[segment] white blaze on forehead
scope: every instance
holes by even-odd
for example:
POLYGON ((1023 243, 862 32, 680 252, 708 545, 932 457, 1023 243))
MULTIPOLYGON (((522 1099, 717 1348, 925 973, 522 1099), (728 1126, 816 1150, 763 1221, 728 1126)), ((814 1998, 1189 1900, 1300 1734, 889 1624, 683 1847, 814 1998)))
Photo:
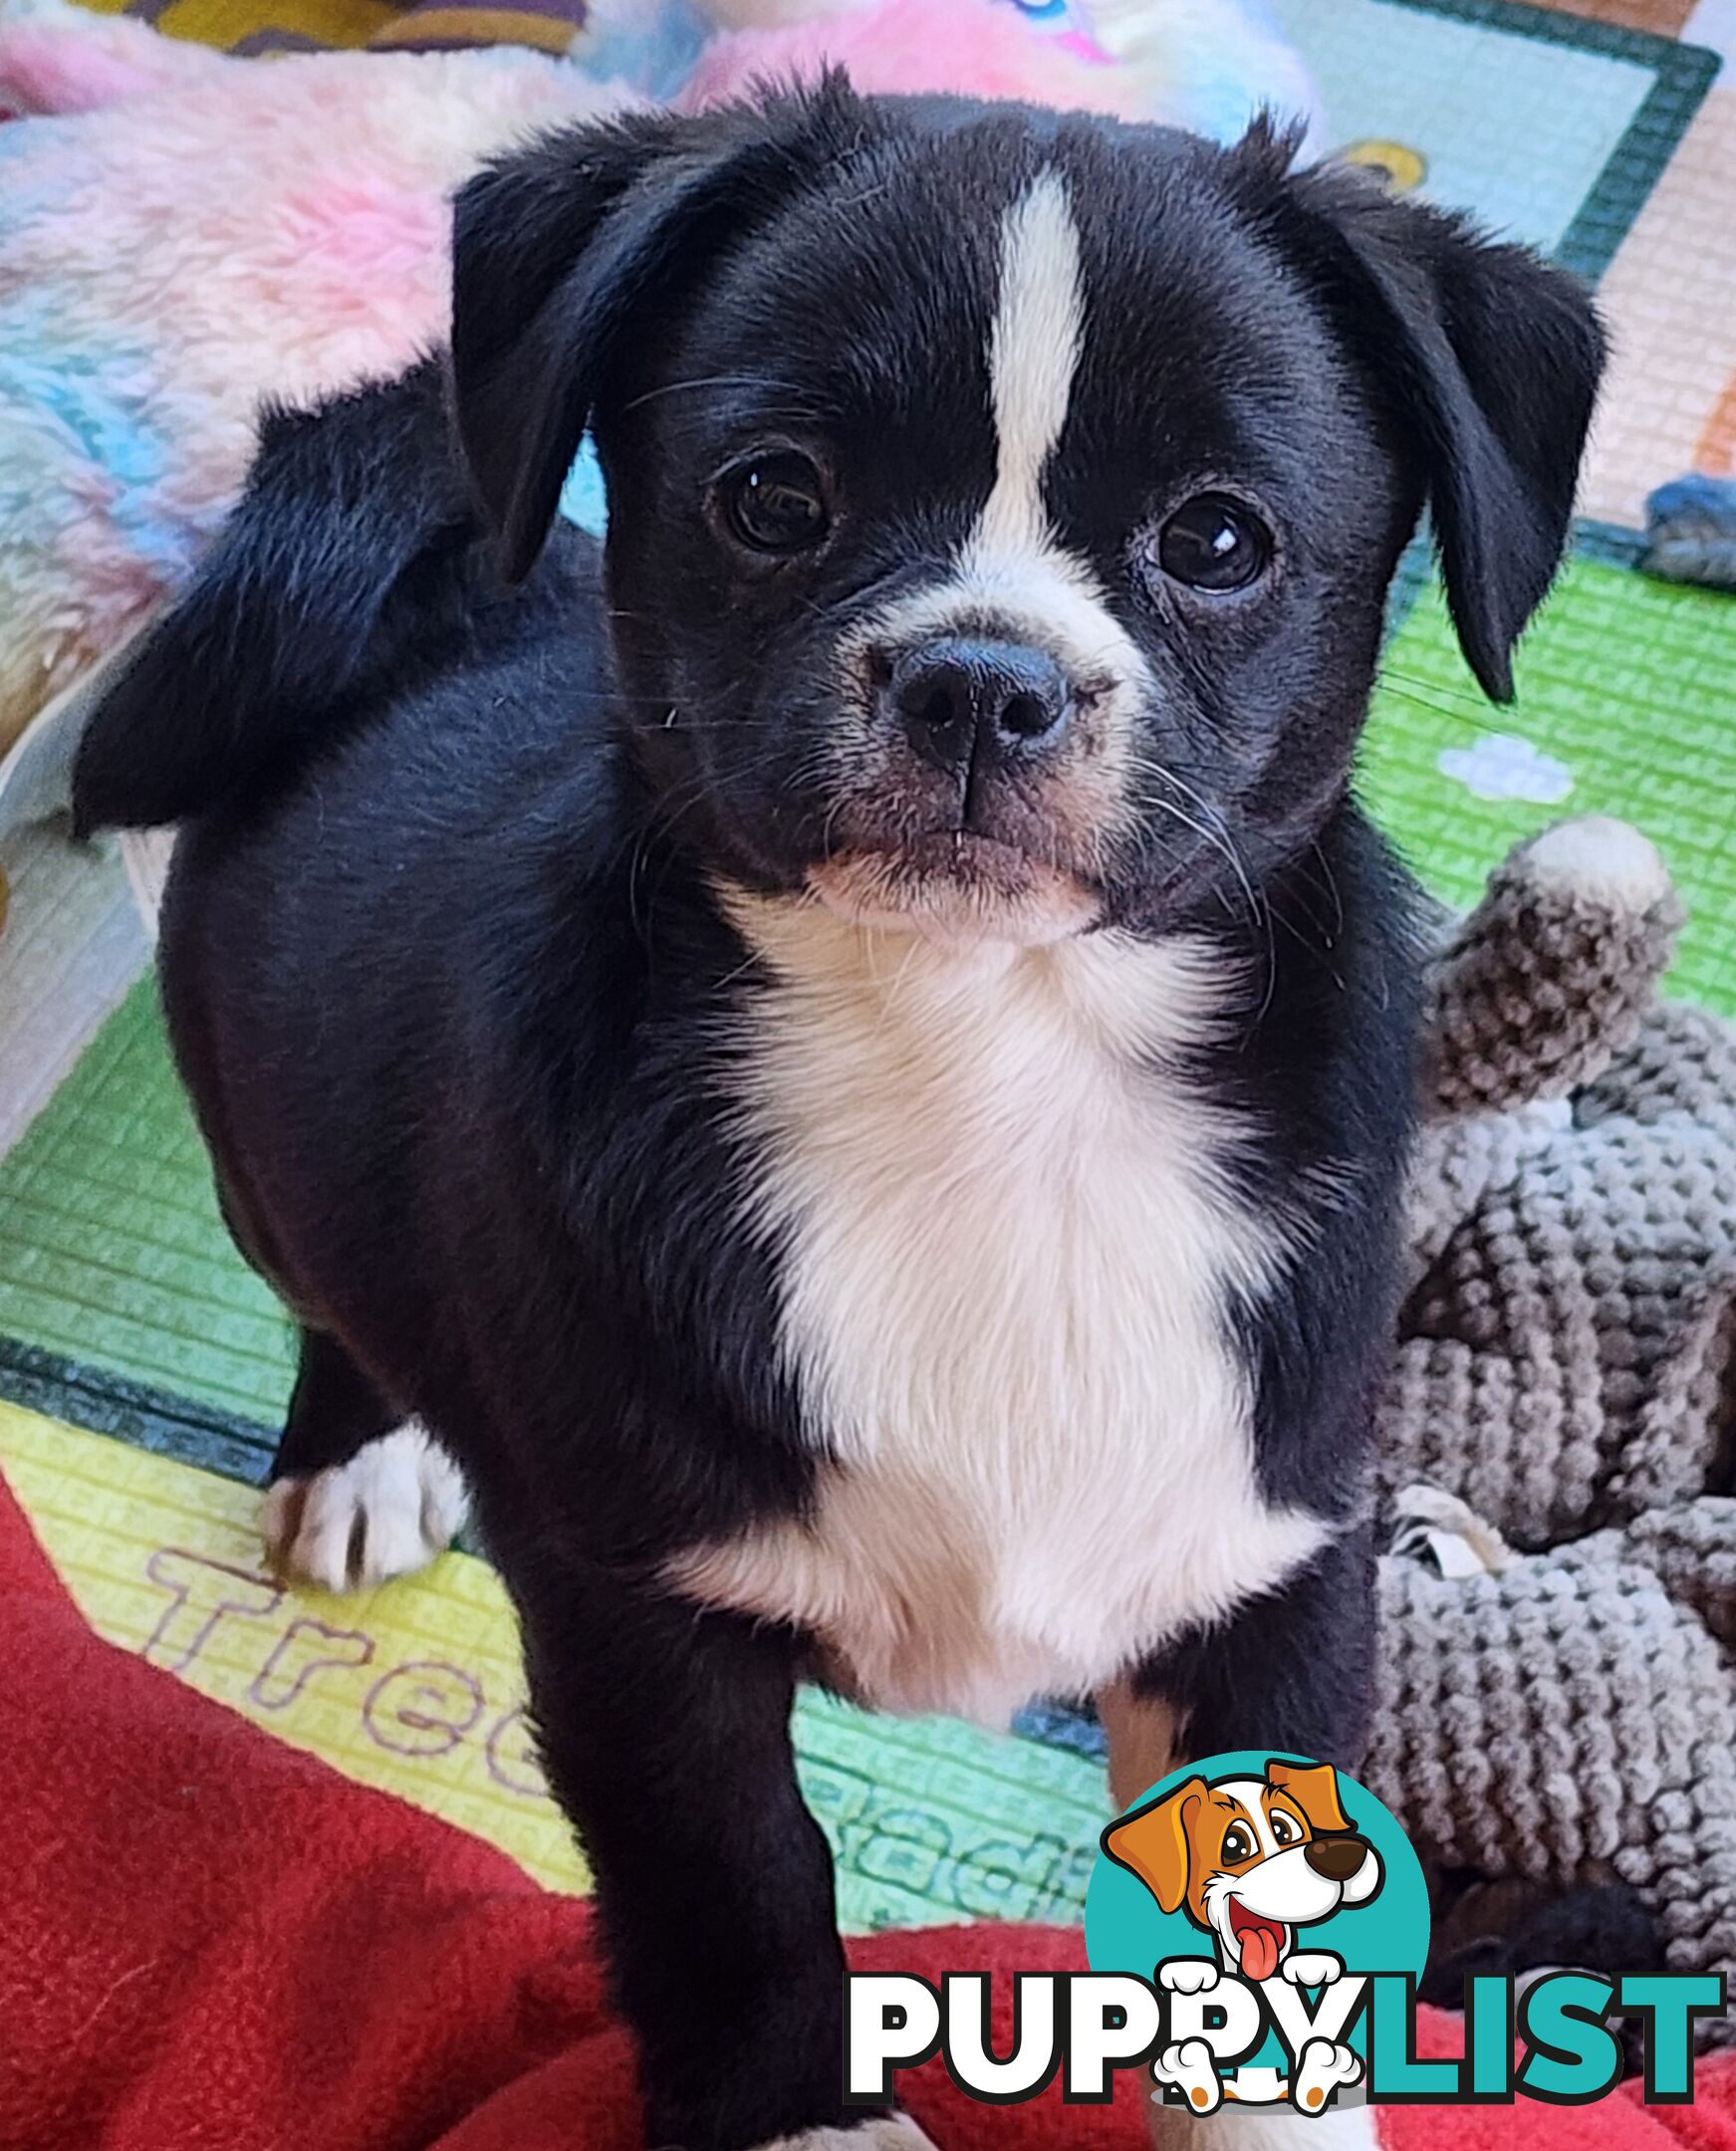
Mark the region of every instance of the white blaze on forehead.
POLYGON ((988 365, 997 449, 996 480, 974 536, 975 544, 1010 548, 1040 545, 1047 531, 1041 480, 1066 423, 1082 348, 1084 299, 1079 232, 1063 181, 1053 169, 1044 169, 1002 219, 999 289, 988 349, 988 365))
POLYGON ((986 613, 999 620, 1002 632, 1048 650, 1080 680, 1109 695, 1099 725, 1105 795, 1115 795, 1134 698, 1148 679, 1143 656, 1109 608, 1091 562, 1061 546, 1047 511, 1042 485, 1069 418, 1083 351, 1086 298, 1080 230, 1062 176, 1045 167, 1001 216, 997 290, 985 354, 995 438, 995 472, 991 491, 947 573, 868 618, 854 639, 856 649, 974 628, 986 613))
POLYGON ((1134 819, 1128 774, 1151 674, 1141 649, 1115 613, 1093 562, 1062 544, 1046 508, 1043 488, 1076 396, 1084 340, 1086 296, 1080 229, 1063 177, 1046 166, 1005 210, 1001 218, 995 304, 985 350, 995 441, 992 489, 956 553, 940 573, 864 618, 845 639, 841 652, 866 703, 868 654, 906 649, 929 636, 985 632, 1028 643, 1054 657, 1086 697, 1086 720, 1073 728, 1073 806, 1104 845, 1134 819))

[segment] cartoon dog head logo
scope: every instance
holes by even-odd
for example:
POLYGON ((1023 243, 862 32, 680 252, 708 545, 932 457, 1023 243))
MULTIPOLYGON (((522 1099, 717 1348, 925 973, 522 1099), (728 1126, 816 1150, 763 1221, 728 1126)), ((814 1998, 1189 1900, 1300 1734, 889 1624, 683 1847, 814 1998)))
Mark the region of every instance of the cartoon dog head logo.
POLYGON ((1371 1900, 1382 1884, 1382 1866, 1374 1847, 1356 1830, 1343 1808, 1336 1770, 1272 1760, 1263 1778, 1227 1777, 1209 1783, 1196 1775, 1107 1831, 1104 1844, 1111 1857, 1138 1877, 1166 1914, 1182 1911, 1195 1926, 1213 1935, 1223 1968, 1256 1985, 1276 1977, 1296 1946, 1297 1931, 1371 1900))

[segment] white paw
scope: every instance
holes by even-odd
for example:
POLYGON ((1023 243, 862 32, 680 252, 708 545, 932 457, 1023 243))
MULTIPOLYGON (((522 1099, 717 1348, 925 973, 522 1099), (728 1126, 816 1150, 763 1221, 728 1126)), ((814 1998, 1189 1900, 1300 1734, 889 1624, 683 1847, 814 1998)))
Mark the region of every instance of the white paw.
POLYGON ((1363 2074, 1363 2063, 1350 2046, 1323 2039, 1311 2039, 1305 2045, 1292 2079, 1291 2096, 1300 2111, 1310 2114, 1318 2113, 1326 2106, 1329 2095, 1336 2088, 1358 2082, 1363 2074))
POLYGON ((1381 2151, 1373 2113, 1364 2105, 1335 2108, 1308 2116, 1286 2103, 1278 2106, 1246 2106, 1228 2102, 1216 2113, 1190 2116, 1179 2107, 1151 2106, 1149 2110, 1153 2151, 1381 2151))
POLYGON ((450 1544, 466 1518, 467 1499, 462 1479, 454 1463, 414 1420, 366 1445, 347 1463, 306 1477, 279 1479, 267 1491, 261 1527, 268 1560, 281 1575, 336 1592, 366 1588, 424 1566, 450 1544))
POLYGON ((1194 2038, 1163 2048, 1152 2065, 1152 2075, 1157 2082, 1180 2090, 1188 2107, 1196 2114, 1213 2113, 1222 2101, 1223 2091, 1212 2050, 1204 2039, 1194 2038))
POLYGON ((1166 1960, 1158 1969, 1159 1984, 1169 1992, 1189 1995, 1205 1993, 1218 1984, 1221 1975, 1219 1965, 1208 1959, 1179 1958, 1166 1960))
POLYGON ((785 2137, 759 2147, 759 2151, 935 2151, 930 2138, 905 2114, 877 2115, 850 2128, 827 2127, 785 2137))
POLYGON ((1292 1984, 1311 1988, 1331 1984, 1343 1977, 1345 1968, 1343 1959, 1329 1952, 1296 1953, 1284 1961, 1281 1970, 1282 1976, 1292 1984))

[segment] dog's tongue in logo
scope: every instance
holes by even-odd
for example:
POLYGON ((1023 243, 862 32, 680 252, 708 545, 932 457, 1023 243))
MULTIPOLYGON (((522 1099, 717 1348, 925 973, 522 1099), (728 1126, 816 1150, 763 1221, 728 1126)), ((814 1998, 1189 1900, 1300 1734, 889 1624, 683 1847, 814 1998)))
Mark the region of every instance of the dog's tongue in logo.
POLYGON ((1250 1911, 1241 1902, 1232 1900, 1229 1907, 1230 1927, 1240 1947, 1239 1969, 1243 1977, 1256 1982, 1266 1981, 1276 1974, 1284 1947, 1285 1931, 1281 1925, 1250 1911))

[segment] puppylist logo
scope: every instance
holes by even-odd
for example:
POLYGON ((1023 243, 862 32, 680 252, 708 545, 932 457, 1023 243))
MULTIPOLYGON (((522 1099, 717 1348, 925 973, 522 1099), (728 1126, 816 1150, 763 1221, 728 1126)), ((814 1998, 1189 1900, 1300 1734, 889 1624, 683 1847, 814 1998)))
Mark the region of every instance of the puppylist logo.
POLYGON ((1139 1885, 1135 1896, 1099 1882, 1098 1939, 1155 1954, 1154 1983, 1169 1999, 1165 2039, 1151 2068, 1162 2096, 1204 2114, 1228 2101, 1323 2112, 1364 2081, 1365 2058, 1354 2039, 1370 1972, 1380 1968, 1410 1979, 1420 1974, 1428 1942, 1428 1908, 1419 1866, 1394 1823, 1384 1859, 1373 1838, 1371 1814, 1347 1815, 1339 1775, 1330 1767, 1271 1758, 1220 1759, 1163 1788, 1104 1833, 1103 1852, 1139 1885))
POLYGON ((1426 1887, 1413 1849, 1389 1811, 1355 1780, 1308 1759, 1246 1752, 1208 1758, 1166 1778, 1106 1831, 1086 1907, 1087 1975, 1020 1975, 1014 1983, 1011 2041, 992 2037, 990 1981, 980 1975, 945 1977, 938 1987, 910 1975, 851 1975, 847 2019, 846 2096, 867 2103, 890 2097, 897 2072, 941 2055, 956 2084, 976 2099, 1002 2103, 1032 2098, 1058 2078, 1066 2102, 1107 2102, 1118 2072, 1141 2070, 1155 2099, 1204 2115, 1234 2103, 1316 2115, 1353 2103, 1590 2103, 1616 2087, 1624 2060, 1611 2018, 1637 2020, 1643 2032, 1643 2096, 1648 2103, 1691 2102, 1695 2020, 1725 2013, 1724 1981, 1713 1976, 1543 1974, 1519 1990, 1507 1975, 1467 1979, 1461 2056, 1418 2058, 1415 1997, 1430 1934, 1426 1887))

